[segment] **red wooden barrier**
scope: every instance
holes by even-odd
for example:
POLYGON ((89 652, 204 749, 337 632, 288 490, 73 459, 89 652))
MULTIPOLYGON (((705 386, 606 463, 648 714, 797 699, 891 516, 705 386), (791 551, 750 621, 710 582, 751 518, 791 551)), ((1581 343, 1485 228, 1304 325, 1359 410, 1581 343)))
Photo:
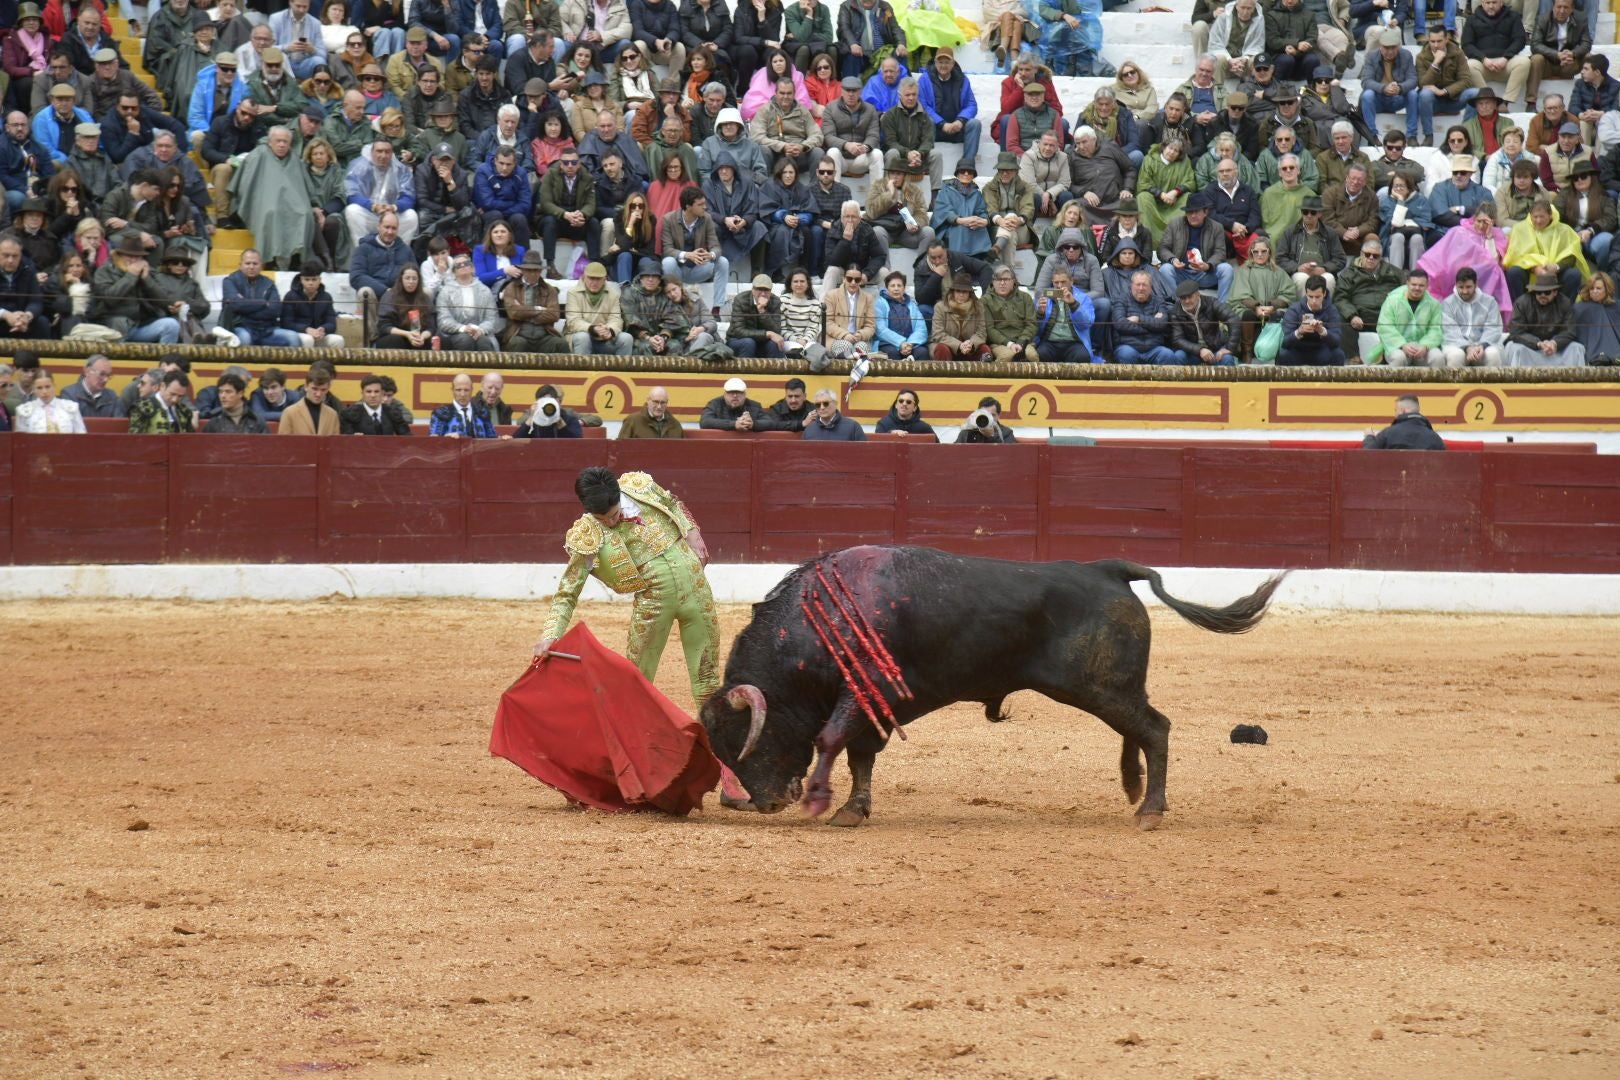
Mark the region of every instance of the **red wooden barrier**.
POLYGON ((73 435, 8 435, 13 475, 12 558, 17 564, 161 562, 167 557, 169 437, 111 436, 92 439, 73 435))
POLYGON ((571 484, 585 464, 649 470, 697 514, 716 560, 790 562, 863 542, 905 542, 1018 559, 1122 557, 1157 565, 1620 572, 1620 456, 1573 453, 1416 453, 1175 446, 1056 446, 956 447, 900 439, 851 445, 736 437, 671 442, 208 438, 112 435, 97 437, 0 435, 0 561, 13 564, 184 561, 557 561, 564 531, 579 513, 571 484))
POLYGON ((131 439, 152 438, 169 442, 168 529, 167 559, 175 561, 208 560, 309 562, 321 559, 318 538, 320 478, 316 439, 127 436, 131 439))

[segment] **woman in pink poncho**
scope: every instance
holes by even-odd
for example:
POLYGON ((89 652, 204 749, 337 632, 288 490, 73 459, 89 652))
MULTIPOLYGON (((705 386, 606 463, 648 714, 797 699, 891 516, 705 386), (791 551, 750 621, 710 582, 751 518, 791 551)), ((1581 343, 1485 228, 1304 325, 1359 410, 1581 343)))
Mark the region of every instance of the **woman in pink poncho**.
POLYGON ((1478 275, 1478 289, 1495 298, 1506 322, 1512 310, 1512 303, 1501 261, 1507 249, 1507 234, 1495 226, 1494 205, 1488 200, 1480 205, 1470 219, 1448 230, 1439 242, 1425 252, 1417 265, 1429 274, 1429 290, 1436 299, 1443 299, 1453 292, 1456 271, 1465 266, 1472 267, 1478 275))

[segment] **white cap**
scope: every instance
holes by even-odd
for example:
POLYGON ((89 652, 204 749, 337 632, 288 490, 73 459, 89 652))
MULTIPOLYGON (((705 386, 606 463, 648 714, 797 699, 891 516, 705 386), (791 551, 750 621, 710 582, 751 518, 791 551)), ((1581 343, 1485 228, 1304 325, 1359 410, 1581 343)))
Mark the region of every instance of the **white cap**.
POLYGON ((729 123, 734 123, 743 126, 743 121, 740 112, 737 108, 726 108, 721 110, 716 119, 716 127, 729 123))
POLYGON ((723 389, 726 392, 747 392, 747 383, 742 379, 737 377, 733 377, 724 382, 723 389))

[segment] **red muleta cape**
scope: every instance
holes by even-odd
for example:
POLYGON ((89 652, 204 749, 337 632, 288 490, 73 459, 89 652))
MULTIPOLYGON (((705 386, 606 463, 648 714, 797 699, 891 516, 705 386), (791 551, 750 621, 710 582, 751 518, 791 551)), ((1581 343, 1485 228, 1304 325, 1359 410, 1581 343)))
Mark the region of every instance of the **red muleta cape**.
POLYGON ((555 642, 552 650, 580 656, 579 661, 552 656, 534 664, 501 696, 490 740, 490 753, 513 762, 526 772, 574 800, 602 811, 619 811, 654 808, 679 816, 701 807, 704 794, 714 789, 720 778, 720 765, 709 747, 705 730, 650 684, 628 660, 602 645, 582 622, 555 642))

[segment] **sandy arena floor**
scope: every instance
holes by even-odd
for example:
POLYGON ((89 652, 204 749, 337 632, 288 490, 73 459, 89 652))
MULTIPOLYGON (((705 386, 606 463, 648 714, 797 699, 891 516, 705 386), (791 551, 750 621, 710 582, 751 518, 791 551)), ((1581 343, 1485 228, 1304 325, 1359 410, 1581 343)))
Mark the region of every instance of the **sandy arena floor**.
MULTIPOLYGON (((969 705, 927 718, 878 760, 873 821, 851 832, 788 814, 766 819, 712 808, 687 820, 581 814, 486 749, 496 697, 525 664, 539 606, 424 603, 0 605, 10 679, 0 727, 0 1076, 260 1076, 347 1071, 366 1077, 1090 1076, 1102 1070, 1182 1077, 1613 1077, 1620 1074, 1620 745, 1615 620, 1275 615, 1250 637, 1223 639, 1157 610, 1153 700, 1175 722, 1166 827, 1138 834, 1117 785, 1118 741, 1098 722, 1027 693, 1011 700, 1016 722, 991 726, 969 705), (1226 736, 1236 722, 1263 723, 1271 745, 1233 747, 1226 736)), ((624 606, 585 610, 604 642, 622 643, 624 606)), ((683 705, 688 694, 672 647, 661 683, 683 705)), ((728 639, 748 611, 725 611, 728 639)))

